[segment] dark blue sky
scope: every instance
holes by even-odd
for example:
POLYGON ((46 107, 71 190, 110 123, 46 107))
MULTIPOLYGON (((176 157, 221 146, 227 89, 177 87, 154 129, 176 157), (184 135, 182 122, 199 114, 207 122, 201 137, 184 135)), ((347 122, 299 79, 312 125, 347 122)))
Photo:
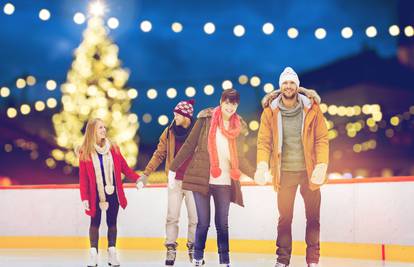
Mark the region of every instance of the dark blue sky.
MULTIPOLYGON (((162 114, 170 115, 170 111, 177 101, 185 98, 184 89, 188 86, 194 86, 197 90, 196 100, 198 104, 196 110, 217 103, 221 82, 226 79, 232 80, 236 88, 242 91, 242 113, 251 114, 257 109, 258 97, 264 94, 263 90, 236 84, 239 74, 258 75, 264 83, 277 81, 280 71, 286 66, 292 66, 300 73, 320 67, 336 60, 357 54, 368 47, 374 49, 383 57, 395 56, 397 39, 388 35, 388 26, 398 23, 396 0, 374 0, 356 1, 344 0, 250 1, 144 1, 120 0, 107 2, 110 10, 106 17, 113 16, 119 18, 120 26, 109 34, 120 49, 119 57, 123 62, 123 66, 131 71, 128 85, 139 89, 139 96, 134 102, 133 109, 142 119, 142 114, 149 112, 155 118, 162 114), (264 22, 273 22, 276 31, 270 36, 264 35, 261 29, 264 22), (348 40, 341 38, 340 31, 345 25, 354 29, 354 37, 348 40), (150 33, 143 33, 139 28, 139 23, 145 19, 152 21, 153 29, 150 33), (215 23, 217 31, 211 36, 204 34, 203 25, 208 21, 215 23), (214 84, 217 93, 207 98, 201 90, 205 84, 214 84), (233 28, 237 23, 246 27, 246 34, 241 38, 233 36, 233 28), (147 88, 157 88, 160 97, 150 102, 145 96, 147 88), (365 28, 371 25, 377 26, 378 36, 370 40, 365 34, 365 28), (168 87, 178 88, 179 92, 176 99, 170 100, 164 95, 168 87), (316 40, 314 30, 319 27, 327 29, 327 37, 323 40, 316 40), (289 39, 286 34, 288 27, 295 27, 300 31, 298 39, 289 39), (171 24, 175 21, 182 22, 184 30, 178 34, 171 31, 171 24)), ((60 96, 59 92, 50 92, 43 89, 42 80, 54 79, 60 83, 64 81, 72 60, 73 51, 81 41, 86 24, 78 25, 73 22, 75 12, 87 12, 87 1, 73 0, 49 1, 9 0, 17 9, 11 17, 0 12, 0 86, 9 86, 17 102, 43 100, 51 96, 60 96), (14 88, 15 79, 28 74, 38 77, 38 86, 28 88, 24 100, 14 88), (53 16, 46 23, 38 18, 40 8, 48 8, 53 16)), ((143 133, 159 132, 161 128, 154 119, 151 124, 141 124, 143 133)), ((4 113, 4 100, 0 100, 1 106, 4 113)))

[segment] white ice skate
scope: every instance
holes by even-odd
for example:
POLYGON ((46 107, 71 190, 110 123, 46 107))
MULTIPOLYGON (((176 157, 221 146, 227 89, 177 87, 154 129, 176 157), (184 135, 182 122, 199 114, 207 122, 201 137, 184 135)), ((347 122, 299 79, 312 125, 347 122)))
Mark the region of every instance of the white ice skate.
POLYGON ((193 266, 196 267, 204 266, 205 262, 203 259, 199 260, 193 259, 193 266))
POLYGON ((87 266, 88 267, 97 267, 98 265, 98 253, 96 248, 92 247, 91 249, 90 247, 89 256, 89 260, 87 266))
POLYGON ((120 265, 120 263, 117 257, 117 255, 115 247, 109 247, 108 250, 108 265, 112 267, 119 267, 120 265))

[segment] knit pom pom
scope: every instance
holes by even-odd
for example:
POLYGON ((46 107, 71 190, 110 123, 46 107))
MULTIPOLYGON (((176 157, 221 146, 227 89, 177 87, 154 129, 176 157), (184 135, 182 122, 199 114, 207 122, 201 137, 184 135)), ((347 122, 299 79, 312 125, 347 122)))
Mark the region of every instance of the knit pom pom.
POLYGON ((230 177, 235 180, 239 180, 241 175, 241 173, 239 169, 231 169, 230 173, 230 177))
POLYGON ((105 191, 108 195, 112 195, 114 193, 114 189, 115 189, 113 185, 106 185, 105 187, 105 191))
POLYGON ((210 171, 211 175, 215 178, 219 177, 221 174, 221 169, 218 167, 211 167, 210 171))

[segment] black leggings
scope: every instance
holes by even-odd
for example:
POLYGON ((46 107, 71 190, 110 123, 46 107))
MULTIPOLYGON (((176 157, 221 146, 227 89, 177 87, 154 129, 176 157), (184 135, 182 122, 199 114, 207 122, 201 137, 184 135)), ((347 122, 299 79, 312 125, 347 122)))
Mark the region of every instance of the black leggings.
MULTIPOLYGON (((117 219, 119 208, 119 203, 117 197, 117 192, 115 192, 111 195, 106 195, 106 199, 109 203, 109 207, 106 213, 106 221, 108 228, 107 239, 108 237, 108 247, 116 247, 117 231, 117 219)), ((91 218, 91 221, 89 231, 90 245, 98 250, 99 233, 99 229, 101 221, 101 217, 102 211, 99 206, 99 200, 97 197, 96 204, 96 212, 95 216, 91 218)))

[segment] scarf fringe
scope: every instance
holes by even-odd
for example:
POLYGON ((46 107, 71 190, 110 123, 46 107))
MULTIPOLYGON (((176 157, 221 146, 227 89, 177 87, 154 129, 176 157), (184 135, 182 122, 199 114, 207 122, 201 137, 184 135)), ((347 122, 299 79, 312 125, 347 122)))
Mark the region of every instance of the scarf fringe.
POLYGON ((237 148, 236 139, 240 133, 241 127, 240 119, 237 114, 233 114, 231 118, 230 117, 229 130, 225 129, 220 106, 214 109, 212 117, 211 122, 208 138, 208 150, 210 158, 210 173, 215 179, 221 175, 222 171, 219 165, 218 153, 217 151, 216 134, 218 126, 225 137, 228 139, 230 155, 230 165, 231 163, 230 177, 234 180, 239 180, 241 175, 241 171, 239 169, 238 155, 237 148))
POLYGON ((92 161, 94 168, 96 180, 98 194, 99 200, 99 207, 104 211, 108 210, 109 205, 107 201, 106 202, 106 197, 105 193, 111 195, 114 193, 115 189, 113 182, 114 179, 113 174, 114 167, 112 155, 110 152, 110 142, 106 138, 104 147, 102 147, 95 145, 96 152, 92 156, 92 161), (102 177, 101 168, 99 158, 97 153, 101 154, 102 156, 104 173, 105 177, 102 177), (103 183, 103 179, 105 179, 106 186, 104 187, 103 183))

